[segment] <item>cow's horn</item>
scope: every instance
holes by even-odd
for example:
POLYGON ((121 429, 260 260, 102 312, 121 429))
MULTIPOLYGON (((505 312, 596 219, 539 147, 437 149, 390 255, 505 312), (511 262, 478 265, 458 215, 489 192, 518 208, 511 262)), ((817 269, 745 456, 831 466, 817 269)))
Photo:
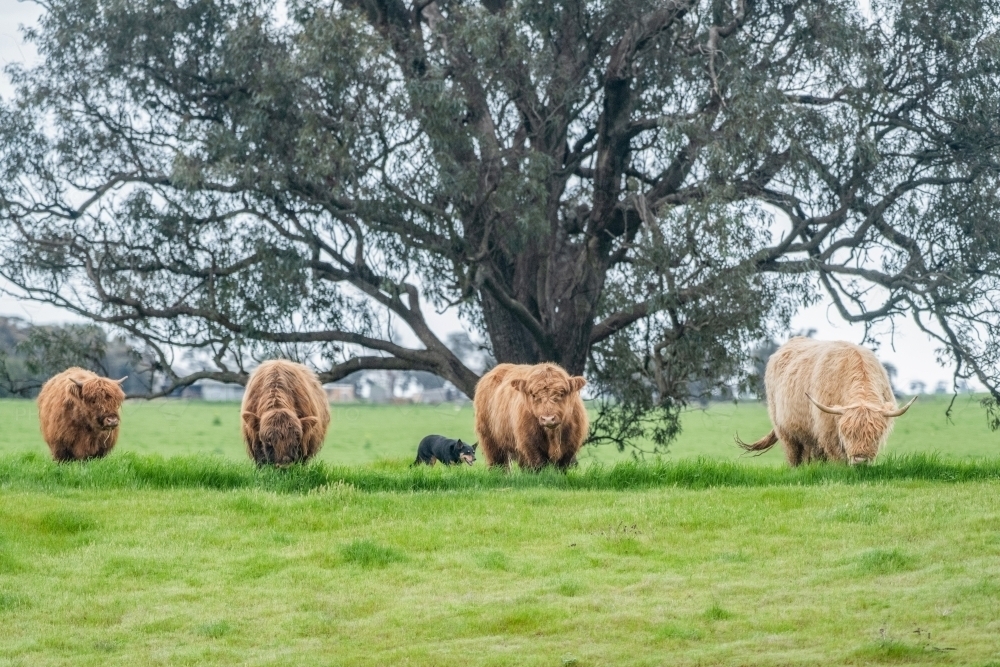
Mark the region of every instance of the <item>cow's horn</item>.
POLYGON ((116 380, 115 382, 119 384, 123 383, 129 376, 126 375, 120 379, 116 380))
POLYGON ((912 399, 901 408, 891 411, 882 411, 883 416, 887 418, 891 418, 898 417, 905 413, 913 403, 917 400, 918 396, 914 396, 912 399))
POLYGON ((833 408, 819 403, 814 399, 807 392, 806 395, 809 400, 818 408, 822 411, 834 415, 843 415, 846 411, 842 408, 833 408))

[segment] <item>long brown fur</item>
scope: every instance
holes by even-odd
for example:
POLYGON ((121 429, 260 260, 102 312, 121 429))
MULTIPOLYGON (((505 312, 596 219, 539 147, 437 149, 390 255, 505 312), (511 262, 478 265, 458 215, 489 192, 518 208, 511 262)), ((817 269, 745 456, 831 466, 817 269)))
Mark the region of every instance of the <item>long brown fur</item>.
POLYGON ((583 377, 572 377, 556 364, 545 363, 534 365, 500 364, 482 377, 475 388, 475 427, 487 465, 509 467, 512 460, 525 469, 537 470, 550 463, 564 470, 575 463, 576 455, 586 438, 589 427, 588 418, 579 391, 587 383, 583 377), (542 427, 542 420, 558 421, 558 427, 550 429, 542 427))
POLYGON ((104 457, 115 445, 119 436, 120 418, 120 409, 125 397, 119 382, 101 377, 90 371, 75 366, 50 378, 43 386, 37 399, 41 431, 55 461, 83 460, 104 457))
POLYGON ((820 341, 796 336, 778 349, 770 358, 764 374, 769 416, 774 429, 767 436, 753 443, 737 442, 747 451, 764 452, 780 439, 784 445, 787 461, 794 466, 814 460, 833 460, 853 462, 872 461, 890 434, 894 419, 883 416, 883 412, 897 409, 887 372, 870 350, 843 341, 820 341), (842 417, 821 411, 809 400, 807 393, 823 405, 847 409, 842 417))
POLYGON ((258 465, 271 464, 282 466, 306 461, 317 454, 322 447, 331 416, 326 396, 315 373, 301 364, 285 360, 271 360, 263 363, 251 374, 242 403, 242 431, 248 454, 258 465))

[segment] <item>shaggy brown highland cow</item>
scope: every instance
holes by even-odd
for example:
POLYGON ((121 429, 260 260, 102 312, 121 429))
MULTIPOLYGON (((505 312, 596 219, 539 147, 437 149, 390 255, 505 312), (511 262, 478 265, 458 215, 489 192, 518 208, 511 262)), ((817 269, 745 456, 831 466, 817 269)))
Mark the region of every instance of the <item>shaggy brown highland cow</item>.
POLYGON ((509 467, 513 459, 523 468, 536 470, 550 463, 564 470, 572 464, 588 433, 588 418, 579 392, 587 383, 583 377, 572 377, 556 364, 544 363, 535 365, 500 364, 482 377, 475 388, 475 427, 487 465, 509 467))
POLYGON ((768 450, 779 440, 783 442, 788 462, 793 466, 814 460, 837 460, 855 464, 873 461, 892 430, 893 419, 905 413, 916 397, 901 408, 897 407, 887 372, 871 351, 850 343, 838 341, 820 341, 797 336, 779 348, 769 359, 765 373, 765 384, 769 414, 774 429, 755 443, 744 443, 737 438, 737 443, 747 451, 760 452, 768 450))
POLYGON ((126 378, 117 381, 101 377, 85 369, 73 367, 49 379, 43 386, 37 399, 42 435, 49 447, 54 461, 82 460, 103 457, 115 446, 119 433, 120 417, 119 412, 125 397, 121 384, 126 378))
POLYGON ((330 413, 326 395, 315 374, 301 364, 284 360, 271 360, 261 364, 250 376, 242 403, 242 431, 249 456, 259 465, 269 464, 284 466, 308 460, 321 450, 330 420, 330 413))

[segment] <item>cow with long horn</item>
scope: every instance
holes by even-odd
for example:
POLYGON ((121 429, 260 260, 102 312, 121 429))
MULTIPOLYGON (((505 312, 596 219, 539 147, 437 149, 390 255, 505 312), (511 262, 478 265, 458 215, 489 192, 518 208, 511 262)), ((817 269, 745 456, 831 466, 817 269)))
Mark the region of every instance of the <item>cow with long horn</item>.
POLYGON ((788 461, 792 466, 815 460, 835 460, 855 464, 872 462, 892 431, 893 419, 904 414, 917 398, 912 399, 901 408, 897 406, 886 370, 870 350, 847 342, 837 341, 820 341, 796 336, 779 348, 769 359, 765 373, 765 386, 769 414, 773 428, 766 436, 753 443, 746 443, 736 438, 738 444, 747 451, 761 453, 768 450, 780 439, 783 443, 788 461))

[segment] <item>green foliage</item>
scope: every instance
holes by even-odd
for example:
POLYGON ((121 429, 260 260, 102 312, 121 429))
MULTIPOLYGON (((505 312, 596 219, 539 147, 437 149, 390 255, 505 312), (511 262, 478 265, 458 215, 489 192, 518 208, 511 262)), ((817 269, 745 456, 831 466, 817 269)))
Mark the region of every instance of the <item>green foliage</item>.
POLYGON ((72 366, 82 367, 104 376, 117 378, 129 376, 125 384, 126 392, 143 393, 149 389, 144 385, 142 376, 149 361, 120 338, 109 339, 104 329, 96 325, 69 324, 58 326, 35 326, 16 318, 0 317, 0 397, 15 396, 34 396, 48 378, 72 366))

